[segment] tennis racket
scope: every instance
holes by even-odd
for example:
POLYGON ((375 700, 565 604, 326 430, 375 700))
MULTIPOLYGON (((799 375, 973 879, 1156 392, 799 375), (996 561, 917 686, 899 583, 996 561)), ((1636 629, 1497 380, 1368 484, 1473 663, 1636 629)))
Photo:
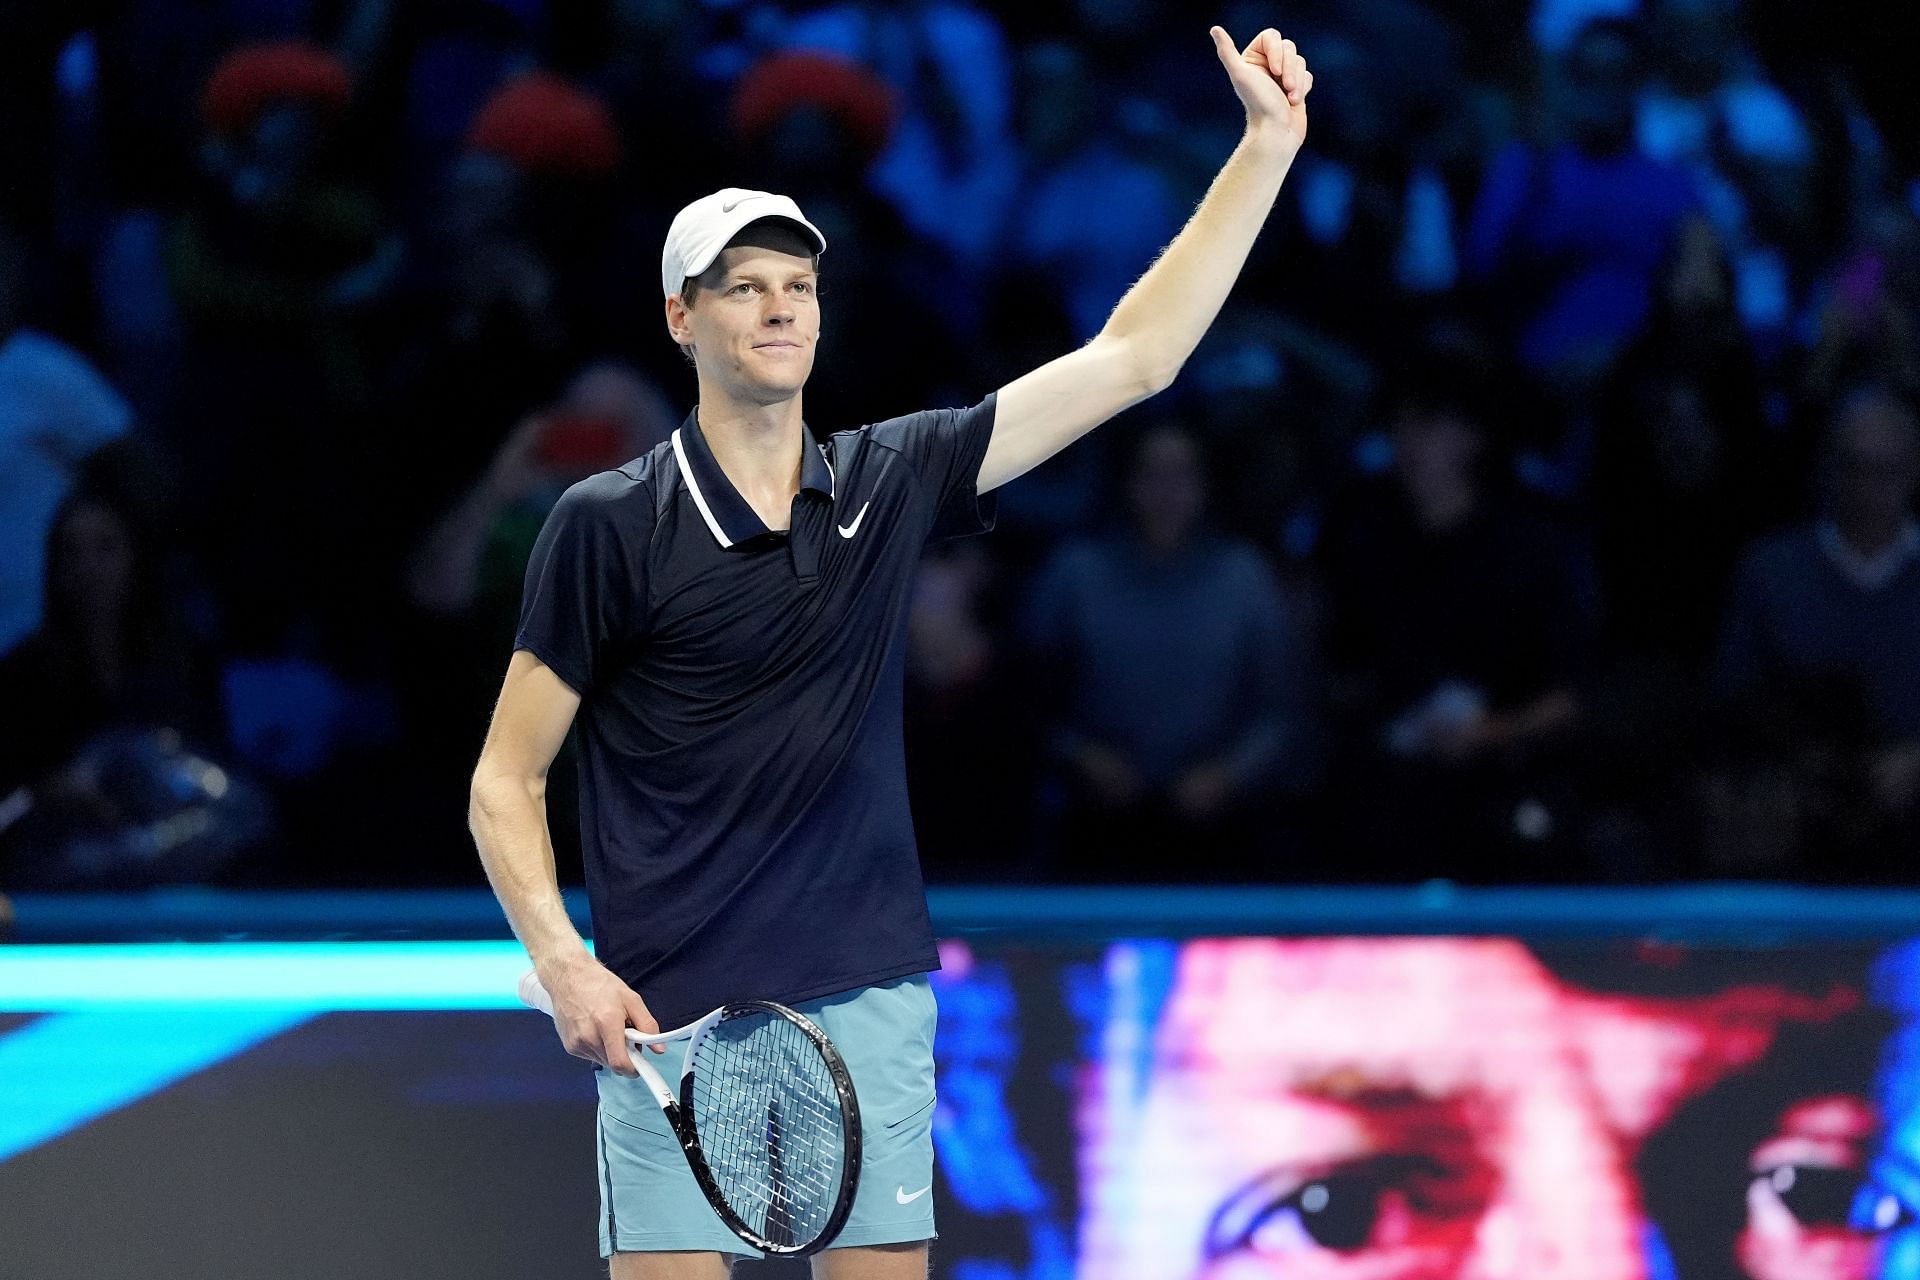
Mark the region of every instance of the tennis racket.
MULTIPOLYGON (((768 1254, 805 1257, 828 1247, 851 1212, 861 1161, 861 1129, 856 1095, 840 1053, 816 1024, 790 1008, 773 1002, 752 1001, 724 1006, 683 1027, 655 1035, 627 1029, 631 1061, 668 1120, 699 1187, 724 1224, 749 1245, 768 1254), (688 1040, 677 1096, 647 1059, 646 1046, 688 1040)), ((531 970, 519 982, 522 1003, 553 1015, 551 997, 531 970)))

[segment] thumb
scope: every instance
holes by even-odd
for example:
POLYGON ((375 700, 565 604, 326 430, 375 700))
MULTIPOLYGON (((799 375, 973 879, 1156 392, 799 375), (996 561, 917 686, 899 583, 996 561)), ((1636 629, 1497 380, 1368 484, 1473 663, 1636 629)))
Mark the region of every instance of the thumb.
POLYGON ((1217 55, 1224 66, 1231 72, 1236 71, 1241 60, 1237 47, 1224 28, 1217 25, 1210 28, 1210 34, 1213 40, 1217 55))
MULTIPOLYGON (((660 1029, 657 1022, 641 997, 629 988, 625 993, 626 1019, 633 1028, 645 1034, 657 1034, 660 1029)), ((664 1046, 655 1045, 649 1047, 654 1053, 665 1053, 664 1046)))

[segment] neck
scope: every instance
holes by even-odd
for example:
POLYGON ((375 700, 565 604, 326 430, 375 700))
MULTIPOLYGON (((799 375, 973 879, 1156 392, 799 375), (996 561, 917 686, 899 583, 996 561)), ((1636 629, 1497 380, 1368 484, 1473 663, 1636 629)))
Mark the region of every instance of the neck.
POLYGON ((801 410, 801 395, 797 392, 789 399, 771 404, 761 404, 737 398, 702 379, 697 415, 701 433, 719 465, 740 495, 753 507, 770 529, 786 529, 792 500, 799 490, 802 451, 806 436, 801 410))
POLYGON ((1440 483, 1424 485, 1409 485, 1408 490, 1418 523, 1429 531, 1446 531, 1464 521, 1472 512, 1476 504, 1476 493, 1471 485, 1464 483, 1440 483))
POLYGON ((1864 558, 1871 558, 1889 549, 1901 535, 1906 525, 1905 521, 1900 519, 1886 520, 1876 520, 1840 522, 1836 524, 1837 531, 1849 548, 1864 558))

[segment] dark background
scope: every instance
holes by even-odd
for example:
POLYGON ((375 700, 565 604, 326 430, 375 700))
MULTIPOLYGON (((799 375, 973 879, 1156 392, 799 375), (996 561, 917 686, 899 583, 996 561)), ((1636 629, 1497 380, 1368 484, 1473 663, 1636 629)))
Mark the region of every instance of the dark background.
MULTIPOLYGON (((657 248, 676 208, 727 183, 790 192, 826 231, 824 343, 806 409, 817 433, 979 397, 1086 338, 1199 198, 1241 124, 1205 28, 1280 26, 1316 70, 1312 133, 1231 302, 1174 389, 1004 490, 997 533, 931 550, 911 623, 910 761, 926 869, 935 882, 1137 880, 1642 882, 1703 877, 1912 883, 1920 798, 1920 558, 1911 539, 1920 361, 1919 136, 1892 4, 1646 0, 1639 4, 1318 0, 1200 12, 1160 0, 977 5, 655 0, 132 0, 0 8, 0 800, 0 888, 471 884, 465 786, 508 655, 523 559, 547 507, 569 481, 647 449, 685 414, 694 386, 659 319, 657 248)), ((552 816, 566 876, 577 875, 564 756, 552 816)))

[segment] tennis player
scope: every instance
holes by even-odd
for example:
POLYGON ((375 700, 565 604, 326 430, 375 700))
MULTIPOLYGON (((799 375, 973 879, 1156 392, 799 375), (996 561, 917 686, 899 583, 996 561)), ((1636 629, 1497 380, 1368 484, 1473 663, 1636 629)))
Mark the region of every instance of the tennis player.
POLYGON ((661 261, 667 330, 695 363, 699 404, 669 441, 631 463, 575 484, 552 510, 531 557, 514 651, 472 784, 469 822, 492 885, 554 1003, 557 1029, 568 1051, 599 1064, 600 1243, 616 1280, 719 1278, 746 1249, 709 1209, 627 1056, 624 1029, 670 1030, 729 1000, 775 999, 811 1016, 842 1050, 861 1104, 865 1158, 849 1222, 814 1267, 829 1280, 919 1280, 932 1238, 933 1001, 926 974, 938 966, 907 804, 901 731, 905 628, 912 575, 928 540, 990 529, 993 491, 1172 381, 1226 299, 1304 138, 1311 75, 1293 43, 1269 28, 1242 51, 1216 26, 1215 49, 1246 112, 1246 131, 1193 217, 1088 344, 1014 381, 971 408, 922 412, 814 441, 803 424, 802 395, 823 327, 816 272, 826 240, 787 197, 729 188, 688 205, 671 224, 661 261), (546 817, 548 764, 576 722, 581 775, 581 831, 595 952, 571 926, 558 890, 546 817))

